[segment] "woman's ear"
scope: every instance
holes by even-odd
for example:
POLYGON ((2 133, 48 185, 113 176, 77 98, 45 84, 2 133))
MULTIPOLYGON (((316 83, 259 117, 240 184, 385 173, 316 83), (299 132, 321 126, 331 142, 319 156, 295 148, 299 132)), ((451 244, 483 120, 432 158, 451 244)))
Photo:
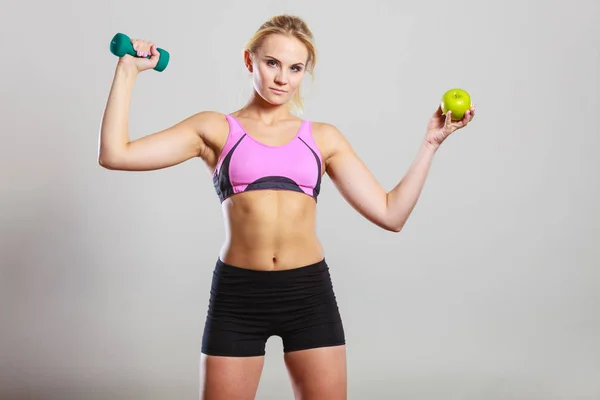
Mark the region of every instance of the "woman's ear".
POLYGON ((251 73, 253 72, 252 55, 248 50, 245 50, 244 53, 244 59, 245 65, 247 70, 251 73))

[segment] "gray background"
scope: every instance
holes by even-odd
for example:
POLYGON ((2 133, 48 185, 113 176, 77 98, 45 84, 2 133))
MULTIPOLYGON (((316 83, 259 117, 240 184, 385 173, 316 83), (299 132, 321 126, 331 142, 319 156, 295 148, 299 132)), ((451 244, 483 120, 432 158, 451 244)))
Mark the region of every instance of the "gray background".
MULTIPOLYGON (((476 121, 450 138, 438 152, 420 202, 401 234, 388 233, 367 222, 346 204, 326 178, 319 204, 318 225, 347 331, 349 399, 502 399, 553 400, 600 399, 600 252, 596 246, 600 235, 598 138, 600 5, 597 1, 374 1, 351 4, 347 1, 114 1, 76 2, 63 1, 11 3, 2 10, 1 112, 0 399, 197 399, 198 359, 212 269, 224 234, 220 206, 205 167, 197 159, 167 170, 139 173, 107 171, 97 165, 98 130, 117 60, 107 48, 116 31, 153 41, 173 54, 169 68, 163 73, 151 71, 141 74, 134 89, 130 122, 132 139, 164 128, 202 109, 230 112, 243 105, 252 88, 241 57, 242 46, 263 21, 284 11, 302 16, 314 32, 319 53, 315 79, 305 86, 306 118, 332 123, 342 130, 384 187, 390 190, 404 174, 422 141, 425 125, 444 91, 457 86, 469 91, 478 107, 476 121)), ((280 338, 268 341, 266 362, 258 399, 292 399, 292 393, 282 358, 280 338)))

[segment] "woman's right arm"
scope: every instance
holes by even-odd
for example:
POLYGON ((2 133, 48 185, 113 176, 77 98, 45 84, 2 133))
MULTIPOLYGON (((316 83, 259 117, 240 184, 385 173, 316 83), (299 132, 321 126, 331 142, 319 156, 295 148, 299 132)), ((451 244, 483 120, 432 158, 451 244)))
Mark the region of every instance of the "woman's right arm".
POLYGON ((140 171, 156 170, 176 165, 194 157, 200 157, 206 160, 212 150, 206 145, 205 136, 218 129, 224 119, 217 113, 211 112, 203 112, 193 115, 171 127, 161 131, 147 135, 130 142, 128 126, 128 117, 133 87, 140 68, 135 65, 143 60, 124 59, 118 63, 103 117, 99 138, 98 163, 105 168, 115 170, 140 171))

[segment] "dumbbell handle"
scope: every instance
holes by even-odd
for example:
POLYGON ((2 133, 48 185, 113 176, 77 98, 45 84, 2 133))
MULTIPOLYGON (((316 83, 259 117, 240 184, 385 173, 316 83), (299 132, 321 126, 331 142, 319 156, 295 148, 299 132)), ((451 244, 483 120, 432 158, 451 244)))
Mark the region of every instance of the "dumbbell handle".
MULTIPOLYGON (((128 36, 122 33, 117 33, 111 41, 110 45, 110 49, 111 53, 118 57, 122 57, 126 54, 136 57, 138 57, 136 51, 133 47, 131 40, 128 36)), ((154 68, 154 70, 161 72, 166 68, 169 62, 170 58, 170 54, 165 50, 160 48, 156 48, 159 53, 159 59, 157 64, 154 68)), ((150 59, 150 56, 145 57, 150 59)))

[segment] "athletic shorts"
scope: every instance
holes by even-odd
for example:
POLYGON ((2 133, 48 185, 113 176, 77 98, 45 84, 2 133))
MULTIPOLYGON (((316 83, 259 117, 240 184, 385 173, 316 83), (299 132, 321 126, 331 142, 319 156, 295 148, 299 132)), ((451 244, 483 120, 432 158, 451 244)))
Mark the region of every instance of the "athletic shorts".
POLYGON ((268 338, 272 336, 281 336, 284 353, 294 351, 321 347, 345 345, 345 338, 342 321, 333 288, 328 266, 324 259, 317 263, 293 269, 276 271, 265 271, 251 270, 226 264, 218 258, 213 274, 208 310, 202 340, 202 353, 207 355, 244 357, 265 355, 265 346, 268 338))

